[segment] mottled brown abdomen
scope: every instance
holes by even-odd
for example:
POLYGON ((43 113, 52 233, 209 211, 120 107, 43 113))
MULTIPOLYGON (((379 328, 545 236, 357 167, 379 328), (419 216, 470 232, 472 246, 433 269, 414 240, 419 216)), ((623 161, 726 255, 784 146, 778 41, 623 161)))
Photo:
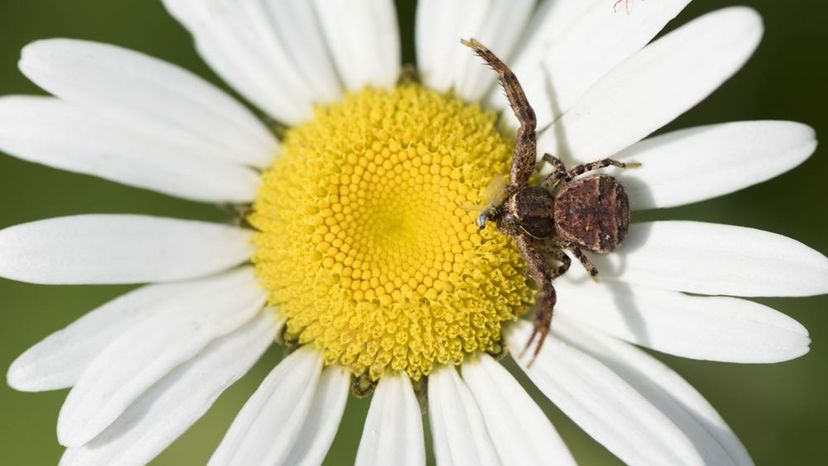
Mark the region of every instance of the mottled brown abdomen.
POLYGON ((612 176, 598 175, 575 180, 567 184, 555 193, 554 217, 557 233, 561 238, 587 250, 598 253, 608 253, 616 249, 627 235, 630 215, 628 198, 622 185, 612 176))

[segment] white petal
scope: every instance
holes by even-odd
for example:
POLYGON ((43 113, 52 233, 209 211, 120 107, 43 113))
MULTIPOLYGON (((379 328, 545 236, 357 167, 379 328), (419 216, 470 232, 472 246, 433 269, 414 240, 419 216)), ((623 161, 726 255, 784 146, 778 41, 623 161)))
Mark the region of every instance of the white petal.
POLYGON ((422 420, 419 404, 408 376, 403 373, 392 375, 386 375, 380 380, 374 393, 364 427, 355 463, 356 466, 383 466, 387 465, 412 466, 422 466, 426 465, 422 420))
POLYGON ((61 460, 61 466, 101 465, 140 466, 148 463, 206 413, 220 394, 228 387, 246 373, 272 343, 279 326, 273 313, 265 310, 239 330, 213 342, 196 357, 176 368, 143 394, 108 428, 93 440, 83 446, 67 449, 61 460))
POLYGON ((744 466, 753 464, 745 448, 724 421, 709 403, 688 383, 673 371, 657 360, 632 346, 581 328, 572 325, 560 330, 582 350, 590 354, 620 376, 674 422, 691 440, 707 465, 737 465, 744 466))
POLYGON ((579 322, 621 339, 667 353, 688 358, 743 363, 772 363, 796 358, 808 352, 810 340, 806 329, 796 321, 764 305, 737 298, 691 296, 676 292, 629 285, 609 280, 598 283, 587 282, 579 284, 560 279, 555 285, 557 292, 556 319, 579 322))
POLYGON ((395 7, 392 0, 365 0, 357 2, 349 0, 314 0, 328 45, 340 75, 349 90, 358 90, 366 86, 392 87, 399 77, 401 56, 399 34, 395 7))
POLYGON ((608 173, 620 178, 630 197, 631 206, 636 210, 672 207, 721 196, 770 179, 799 165, 813 153, 817 146, 815 131, 804 124, 781 121, 746 121, 705 126, 676 131, 642 141, 615 155, 615 159, 640 162, 642 167, 632 170, 607 170, 608 173))
POLYGON ((294 0, 283 12, 281 3, 262 0, 164 0, 165 7, 193 34, 199 54, 217 73, 250 101, 273 117, 289 124, 297 124, 311 117, 313 104, 336 99, 340 95, 332 65, 326 56, 319 28, 310 4, 300 5, 294 0), (317 76, 309 76, 310 66, 316 67, 317 76), (301 49, 291 49, 298 43, 302 44, 301 49), (284 28, 284 23, 292 23, 292 28, 284 28))
POLYGON ((246 268, 204 281, 203 285, 158 303, 165 311, 155 312, 154 318, 140 322, 118 338, 93 360, 69 394, 62 408, 58 422, 58 438, 62 445, 79 446, 89 441, 111 424, 134 401, 150 387, 176 367, 194 357, 212 341, 235 330, 248 321, 264 306, 265 294, 259 287, 252 269, 246 268))
POLYGON ((124 332, 142 322, 153 318, 166 308, 158 304, 188 290, 199 289, 205 284, 200 280, 189 282, 149 285, 129 292, 91 311, 65 328, 52 334, 28 350, 14 361, 8 372, 8 383, 16 389, 26 391, 36 391, 53 390, 71 387, 76 383, 91 361, 124 332))
POLYGON ((15 280, 44 284, 108 284, 179 280, 211 274, 228 268, 248 259, 251 253, 250 232, 235 227, 205 222, 136 215, 102 215, 81 215, 48 219, 10 227, 0 231, 0 276, 15 280))
POLYGON ((508 60, 521 33, 524 29, 534 6, 535 0, 522 0, 510 2, 495 0, 480 0, 472 2, 450 2, 435 0, 427 0, 418 3, 416 27, 418 63, 424 82, 430 87, 442 92, 453 89, 458 96, 468 101, 478 101, 494 83, 496 76, 471 50, 460 44, 460 39, 476 38, 497 54, 503 60, 508 60))
POLYGON ((22 159, 47 165, 60 169, 97 176, 118 182, 192 200, 219 203, 244 203, 254 200, 259 177, 255 171, 227 160, 205 157, 199 146, 177 144, 153 134, 143 134, 123 127, 82 108, 54 98, 16 96, 0 98, 0 150, 22 159))
POLYGON ((165 138, 181 146, 199 148, 205 157, 213 157, 260 166, 268 165, 278 152, 278 143, 262 124, 244 107, 215 87, 186 70, 140 53, 107 44, 66 39, 36 41, 24 48, 20 65, 22 72, 42 88, 59 97, 92 110, 127 127, 165 138))
POLYGON ((586 15, 592 11, 596 6, 607 7, 606 3, 602 0, 558 0, 554 1, 541 1, 537 7, 527 28, 525 40, 519 46, 514 58, 511 60, 510 67, 522 80, 533 70, 540 65, 546 52, 550 47, 563 41, 569 34, 573 34, 576 26, 580 24, 586 15))
POLYGON ((461 367, 463 379, 476 400, 481 412, 489 434, 494 441, 501 463, 507 466, 557 465, 576 465, 574 460, 555 429, 537 405, 514 378, 498 363, 488 355, 482 355, 478 359, 464 363, 461 367))
POLYGON ((336 71, 328 50, 313 2, 306 0, 283 0, 275 3, 267 0, 258 0, 266 6, 273 23, 270 33, 278 35, 288 53, 293 60, 296 68, 312 91, 315 102, 332 102, 338 100, 341 96, 342 91, 336 71))
POLYGON ((598 159, 614 154, 658 129, 701 101, 735 73, 748 59, 758 44, 763 30, 761 19, 754 10, 744 7, 732 7, 713 12, 691 22, 656 41, 614 68, 591 88, 569 111, 543 133, 538 142, 539 150, 583 161, 598 159))
POLYGON ((236 418, 209 462, 209 466, 230 465, 269 465, 280 464, 288 455, 299 435, 310 410, 322 368, 322 359, 310 346, 304 346, 282 361, 268 376, 247 402, 236 418))
POLYGON ((543 349, 530 368, 526 368, 528 357, 521 361, 518 357, 532 330, 532 326, 524 321, 515 325, 509 339, 513 354, 527 374, 543 393, 587 433, 627 464, 670 465, 702 465, 701 458, 690 440, 674 423, 624 380, 603 364, 559 337, 547 338, 543 349))
MULTIPOLYGON (((520 76, 530 102, 534 104, 539 127, 544 127, 568 110, 581 98, 588 89, 614 67, 645 46, 666 24, 683 10, 690 0, 666 0, 655 2, 637 2, 635 14, 626 15, 623 11, 613 11, 612 5, 605 1, 581 1, 590 5, 568 28, 568 32, 555 38, 545 49, 537 52, 543 61, 530 68, 519 68, 520 76)), ((495 93, 496 105, 502 106, 509 105, 501 93, 495 93)), ((539 31, 543 35, 551 35, 552 31, 539 31)), ((516 123, 510 111, 506 113, 516 123)))
POLYGON ((342 417, 350 391, 351 376, 349 371, 340 366, 330 366, 323 371, 307 417, 300 433, 287 459, 282 463, 286 466, 317 466, 322 464, 334 439, 342 417))
POLYGON ((446 366, 438 369, 428 377, 428 387, 429 416, 436 460, 442 466, 461 466, 465 465, 498 466, 500 462, 484 423, 483 418, 472 395, 453 366, 446 366))
MULTIPOLYGON (((828 259, 820 253, 794 240, 781 235, 743 227, 689 221, 662 221, 631 225, 628 237, 615 252, 604 256, 590 255, 602 279, 622 281, 654 287, 708 295, 759 296, 808 296, 828 293, 828 259)), ((571 280, 583 274, 580 268, 573 266, 571 280)))

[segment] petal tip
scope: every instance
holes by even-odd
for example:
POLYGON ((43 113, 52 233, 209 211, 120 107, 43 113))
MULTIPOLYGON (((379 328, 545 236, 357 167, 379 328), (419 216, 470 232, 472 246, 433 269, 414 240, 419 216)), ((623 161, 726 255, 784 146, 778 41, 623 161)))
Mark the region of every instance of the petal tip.
POLYGON ((22 47, 18 63, 18 67, 22 73, 28 77, 33 67, 33 63, 42 58, 45 53, 55 45, 65 41, 69 41, 69 39, 51 38, 46 39, 40 39, 30 42, 22 47))
POLYGON ((25 392, 32 391, 26 382, 25 364, 21 361, 25 355, 25 353, 18 357, 10 366, 6 374, 6 381, 8 386, 18 391, 25 392))
POLYGON ((75 419, 70 419, 70 416, 62 409, 58 417, 57 428, 57 435, 58 443, 63 446, 68 448, 79 447, 85 444, 89 441, 93 439, 95 435, 88 435, 88 429, 86 429, 75 419))
POLYGON ((764 21, 762 16, 759 11, 752 7, 744 5, 737 6, 727 7, 718 11, 729 13, 735 17, 738 15, 739 19, 752 26, 764 29, 764 21))

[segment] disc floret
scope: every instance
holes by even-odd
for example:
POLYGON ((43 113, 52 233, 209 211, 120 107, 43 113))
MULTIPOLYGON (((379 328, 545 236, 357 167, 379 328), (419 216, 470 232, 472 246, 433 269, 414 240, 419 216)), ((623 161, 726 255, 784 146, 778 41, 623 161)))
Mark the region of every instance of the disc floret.
POLYGON ((405 371, 415 380, 429 373, 435 364, 459 364, 471 353, 494 350, 501 342, 501 326, 523 314, 530 306, 533 292, 526 283, 525 268, 510 239, 489 228, 480 232, 475 223, 476 212, 467 206, 477 205, 493 174, 506 172, 514 143, 496 131, 496 115, 416 85, 404 85, 391 90, 368 89, 348 95, 339 104, 318 108, 312 121, 287 131, 282 154, 265 174, 249 222, 256 228, 254 264, 273 304, 287 320, 287 335, 303 344, 312 344, 323 354, 327 364, 342 364, 358 375, 367 374, 376 381, 386 370, 405 371))

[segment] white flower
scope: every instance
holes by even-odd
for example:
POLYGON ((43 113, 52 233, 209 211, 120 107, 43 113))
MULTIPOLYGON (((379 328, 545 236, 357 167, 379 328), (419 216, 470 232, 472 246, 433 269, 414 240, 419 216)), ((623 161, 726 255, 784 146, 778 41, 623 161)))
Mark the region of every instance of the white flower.
MULTIPOLYGON (((270 254, 290 254, 304 245, 267 243, 278 195, 303 189, 297 179, 278 178, 280 168, 259 174, 278 159, 296 163, 294 143, 279 140, 245 107, 185 70, 116 46, 56 38, 26 46, 19 66, 26 76, 56 97, 5 97, 0 100, 0 149, 20 158, 197 201, 256 205, 252 221, 262 232, 226 225, 133 215, 84 215, 33 222, 0 231, 0 276, 42 284, 150 283, 104 305, 28 350, 9 368, 8 383, 19 390, 38 391, 72 387, 58 420, 58 440, 67 447, 63 465, 138 465, 148 463, 208 410, 215 399, 254 364, 285 326, 304 344, 275 368, 237 416, 209 464, 321 464, 338 428, 354 371, 379 378, 356 457, 357 465, 425 464, 421 410, 407 372, 428 377, 427 394, 435 454, 440 465, 571 464, 575 462, 548 419, 508 371, 483 351, 498 342, 483 339, 473 356, 423 321, 378 323, 395 338, 350 357, 337 345, 344 327, 358 334, 367 321, 339 322, 325 309, 314 315, 322 327, 312 334, 305 312, 275 298, 288 287, 312 305, 325 286, 303 288, 306 262, 274 263, 270 254)), ((614 13, 610 0, 560 0, 535 6, 534 0, 461 2, 420 0, 417 15, 417 54, 424 86, 496 109, 507 109, 490 71, 458 40, 476 36, 506 60, 519 76, 539 117, 539 148, 574 162, 609 157, 642 162, 642 169, 613 173, 627 187, 635 210, 670 207, 720 196, 772 178, 802 163, 817 147, 813 130, 798 123, 774 121, 737 122, 688 129, 641 140, 705 98, 742 66, 759 43, 763 24, 753 9, 733 7, 707 14, 650 43, 690 0, 638 1, 630 14, 614 13)), ((828 292, 828 258, 783 236, 741 227, 677 221, 636 224, 617 253, 591 257, 602 275, 596 284, 575 267, 555 283, 559 297, 552 334, 532 368, 513 355, 539 389, 595 439, 628 464, 752 464, 746 450, 713 408, 684 380, 633 344, 688 358, 745 363, 785 361, 807 353, 810 340, 803 326, 769 307, 733 296, 806 296, 828 292)), ((302 131, 331 116, 313 109, 323 103, 350 111, 367 102, 435 102, 438 113, 455 101, 416 88, 410 96, 362 88, 392 88, 400 73, 400 45, 393 3, 387 0, 248 0, 164 0, 168 10, 193 33, 200 54, 220 76, 266 115, 302 131)), ((410 295, 436 300, 459 284, 450 274, 473 240, 492 245, 500 236, 475 237, 459 226, 457 250, 443 251, 444 239, 413 252, 389 246, 378 251, 407 267, 440 252, 447 276, 395 275, 344 295, 377 311, 410 295)), ((331 228, 368 228, 330 206, 331 229, 300 231, 309 244, 345 248, 331 228)), ((508 256, 483 279, 518 287, 510 294, 479 282, 475 288, 520 305, 524 291, 508 274, 508 256)), ((337 146, 360 128, 334 126, 322 132, 325 150, 354 153, 337 146)), ((509 349, 520 352, 532 327, 525 323, 504 324, 509 349)), ((432 164, 435 185, 449 193, 467 192, 432 164)), ((401 224, 424 217, 407 203, 389 213, 401 224)), ((381 145, 360 148, 378 159, 404 150, 381 145)), ((513 318, 500 303, 498 318, 481 317, 489 330, 513 318)), ((332 256, 330 268, 350 282, 347 259, 332 256)), ((474 310, 450 308, 447 322, 475 317, 474 310)), ((394 126, 378 106, 376 126, 387 124, 402 134, 413 128, 394 126)), ((425 224, 414 222, 404 244, 421 236, 425 224)), ((428 196, 401 183, 397 196, 428 196)), ((436 209, 433 221, 451 222, 457 219, 436 209)), ((362 187, 360 175, 343 173, 355 186, 362 187)), ((353 169, 363 159, 335 161, 353 169)), ((460 325, 444 332, 474 332, 460 325)), ((453 149, 462 158, 463 137, 453 149)))

